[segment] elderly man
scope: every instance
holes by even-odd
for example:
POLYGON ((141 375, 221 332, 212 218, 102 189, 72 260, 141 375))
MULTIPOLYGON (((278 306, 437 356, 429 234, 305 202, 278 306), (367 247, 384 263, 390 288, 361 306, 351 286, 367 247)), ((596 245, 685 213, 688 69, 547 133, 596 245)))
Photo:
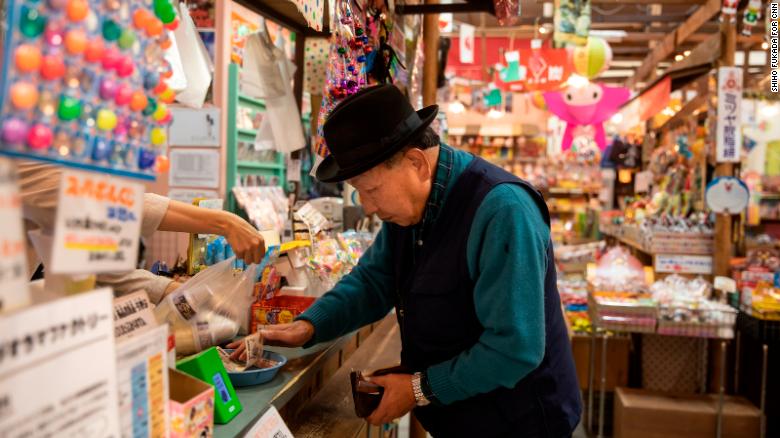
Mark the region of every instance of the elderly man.
POLYGON ((569 437, 580 419, 581 403, 570 346, 558 297, 547 206, 536 190, 527 183, 480 159, 441 143, 429 125, 437 115, 436 105, 416 112, 396 87, 385 85, 364 90, 338 104, 325 123, 324 135, 332 154, 317 169, 317 178, 324 181, 347 181, 357 189, 366 214, 376 214, 385 222, 381 231, 356 268, 293 323, 262 330, 267 341, 297 346, 330 340, 378 320, 395 307, 402 340, 401 364, 414 374, 392 374, 371 379, 385 388, 381 403, 368 419, 373 425, 388 422, 413 410, 422 424, 434 437, 569 437))

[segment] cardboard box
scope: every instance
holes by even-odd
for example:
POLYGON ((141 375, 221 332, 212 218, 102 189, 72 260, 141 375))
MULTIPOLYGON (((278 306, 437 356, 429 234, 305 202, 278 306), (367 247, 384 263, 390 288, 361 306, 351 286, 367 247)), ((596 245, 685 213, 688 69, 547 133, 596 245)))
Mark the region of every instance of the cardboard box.
MULTIPOLYGON (((715 436, 717 417, 718 395, 671 395, 639 389, 617 388, 614 405, 614 438, 687 438, 715 436)), ((760 411, 745 398, 726 396, 723 409, 723 429, 722 438, 742 438, 759 436, 760 422, 760 411)))
MULTIPOLYGON (((613 391, 615 387, 628 385, 629 361, 629 354, 631 342, 630 338, 624 337, 610 337, 607 342, 606 391, 613 391)), ((588 374, 590 363, 589 355, 591 344, 591 339, 589 335, 574 334, 571 341, 578 381, 582 390, 588 390, 588 374)), ((595 390, 600 390, 602 342, 601 338, 597 338, 596 343, 595 371, 594 376, 594 386, 595 390)))
POLYGON ((209 438, 213 436, 214 424, 214 387, 193 377, 173 369, 168 369, 168 376, 170 388, 169 421, 170 438, 179 438, 202 437, 209 438))

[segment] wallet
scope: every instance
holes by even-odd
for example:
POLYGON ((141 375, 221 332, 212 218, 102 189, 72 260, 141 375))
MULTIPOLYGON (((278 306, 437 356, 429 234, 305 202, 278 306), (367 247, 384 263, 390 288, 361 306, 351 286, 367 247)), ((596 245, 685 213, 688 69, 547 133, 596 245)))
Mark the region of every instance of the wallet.
MULTIPOLYGON (((361 418, 368 417, 380 404, 383 394, 383 387, 367 380, 362 371, 351 370, 350 376, 352 392, 356 415, 361 418)), ((380 376, 390 374, 412 374, 411 370, 403 366, 395 366, 374 371, 370 376, 380 376)))

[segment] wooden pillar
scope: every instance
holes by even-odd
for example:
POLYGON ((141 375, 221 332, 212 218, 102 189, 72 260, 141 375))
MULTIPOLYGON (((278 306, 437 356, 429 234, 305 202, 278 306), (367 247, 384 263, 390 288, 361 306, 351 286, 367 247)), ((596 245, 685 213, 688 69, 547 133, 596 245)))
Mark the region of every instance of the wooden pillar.
MULTIPOLYGON (((729 266, 730 260, 733 254, 733 234, 732 227, 733 225, 732 216, 728 214, 716 214, 714 241, 714 275, 719 276, 729 276, 730 272, 729 266)), ((734 66, 734 61, 736 49, 736 24, 727 22, 721 23, 721 54, 719 66, 734 66)), ((734 168, 733 163, 716 163, 715 176, 733 176, 734 168)))
POLYGON ((296 31, 295 48, 295 61, 296 68, 294 76, 294 96, 300 112, 302 110, 303 88, 305 58, 304 60, 305 48, 305 41, 306 37, 302 31, 296 31))
MULTIPOLYGON (((438 70, 438 38, 439 40, 438 14, 426 14, 424 17, 424 26, 423 30, 424 46, 423 88, 423 105, 428 106, 436 103, 437 82, 438 70)), ((425 4, 438 4, 439 0, 425 0, 425 4)))

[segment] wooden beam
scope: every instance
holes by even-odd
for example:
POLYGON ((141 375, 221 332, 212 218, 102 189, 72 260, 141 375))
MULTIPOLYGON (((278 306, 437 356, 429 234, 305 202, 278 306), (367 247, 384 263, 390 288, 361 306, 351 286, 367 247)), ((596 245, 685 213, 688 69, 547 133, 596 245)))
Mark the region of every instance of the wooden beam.
POLYGON ((643 63, 637 70, 637 74, 628 80, 629 86, 633 86, 647 77, 654 71, 658 63, 674 53, 677 46, 683 42, 703 24, 719 12, 721 4, 721 0, 708 0, 705 4, 701 6, 692 14, 690 18, 683 23, 674 31, 668 34, 659 44, 655 46, 650 54, 648 54, 643 63))
POLYGON ((703 95, 698 95, 693 99, 685 104, 677 113, 663 124, 659 129, 662 130, 669 128, 673 129, 681 123, 683 123, 699 109, 707 103, 708 99, 707 94, 703 95))
POLYGON ((435 4, 408 5, 402 4, 396 4, 395 9, 395 13, 399 15, 407 15, 451 13, 460 13, 483 12, 493 13, 494 7, 492 3, 472 2, 469 3, 435 4))

